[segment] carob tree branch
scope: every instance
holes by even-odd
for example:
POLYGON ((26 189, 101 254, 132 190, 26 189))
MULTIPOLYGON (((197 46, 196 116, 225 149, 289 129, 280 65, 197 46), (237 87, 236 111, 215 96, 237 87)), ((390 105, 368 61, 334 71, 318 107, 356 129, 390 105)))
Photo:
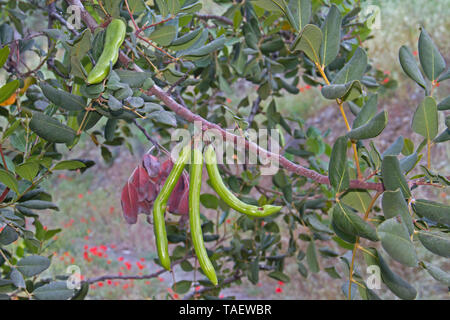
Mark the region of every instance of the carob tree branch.
POLYGON ((156 140, 152 138, 145 128, 138 123, 136 118, 135 120, 134 118, 133 122, 136 126, 144 135, 147 139, 151 142, 158 152, 159 153, 161 145, 160 147, 160 145, 156 140))
MULTIPOLYGON (((153 95, 161 100, 165 105, 179 116, 190 122, 200 121, 204 130, 211 129, 216 129, 225 138, 235 141, 242 138, 227 131, 218 125, 210 122, 176 102, 168 93, 155 84, 154 86, 147 91, 148 94, 153 95)), ((263 157, 270 159, 274 159, 278 158, 279 163, 282 168, 286 170, 308 178, 322 184, 330 184, 328 177, 315 171, 294 163, 279 154, 275 154, 263 148, 251 141, 245 140, 245 148, 263 157)), ((93 31, 98 27, 97 23, 87 11, 79 0, 66 0, 69 4, 78 6, 80 9, 81 18, 86 25, 93 31)), ((383 184, 363 181, 359 180, 352 180, 349 187, 353 189, 362 189, 380 191, 384 189, 383 184)), ((140 67, 131 62, 131 59, 122 52, 119 53, 119 60, 126 66, 130 65, 135 71, 144 72, 140 67)))
MULTIPOLYGON (((159 276, 164 273, 168 272, 168 270, 164 268, 161 268, 161 269, 153 273, 145 275, 106 275, 97 277, 89 278, 81 282, 84 283, 88 283, 90 284, 107 280, 141 280, 146 279, 155 278, 159 276)), ((187 260, 193 256, 189 255, 185 257, 175 261, 170 265, 174 266, 177 265, 187 260)))

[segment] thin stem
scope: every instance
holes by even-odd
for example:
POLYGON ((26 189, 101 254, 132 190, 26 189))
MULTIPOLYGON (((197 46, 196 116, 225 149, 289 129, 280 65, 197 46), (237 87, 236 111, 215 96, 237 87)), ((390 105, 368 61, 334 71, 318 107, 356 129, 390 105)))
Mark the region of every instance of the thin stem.
MULTIPOLYGON (((349 279, 348 296, 348 300, 351 300, 351 287, 353 280, 353 272, 355 259, 357 250, 360 246, 359 243, 360 237, 357 237, 355 243, 352 253, 352 257, 350 266, 349 271, 349 279)), ((367 221, 370 212, 375 203, 379 196, 383 193, 382 191, 378 191, 372 199, 366 211, 363 220, 367 221)))
MULTIPOLYGON (((353 140, 352 142, 352 146, 354 155, 355 164, 357 171, 358 180, 363 180, 363 178, 360 167, 356 144, 353 140)), ((340 111, 345 122, 346 127, 347 131, 351 131, 351 128, 348 121, 347 117, 343 108, 343 104, 342 100, 338 99, 336 99, 337 104, 338 103, 340 111)), ((316 63, 316 67, 327 85, 331 85, 324 71, 324 66, 322 66, 318 63, 316 63)))
POLYGON ((154 44, 149 40, 144 37, 137 35, 137 37, 145 42, 154 48, 161 52, 167 56, 171 59, 175 61, 179 60, 178 59, 178 58, 173 57, 173 56, 163 49, 159 47, 154 44))
POLYGON ((430 169, 431 169, 431 143, 430 139, 427 139, 427 168, 430 169))
POLYGON ((0 249, 0 253, 3 258, 12 269, 13 267, 13 266, 9 260, 6 256, 1 248, 0 249))
POLYGON ((128 0, 125 0, 125 5, 126 3, 127 10, 129 14, 133 24, 136 30, 140 30, 139 29, 134 19, 133 14, 130 10, 128 3, 128 0))

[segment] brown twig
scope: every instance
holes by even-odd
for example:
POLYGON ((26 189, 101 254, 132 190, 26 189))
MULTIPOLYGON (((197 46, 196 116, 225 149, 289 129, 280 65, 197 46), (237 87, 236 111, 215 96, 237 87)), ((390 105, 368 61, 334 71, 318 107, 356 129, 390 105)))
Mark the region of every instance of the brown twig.
MULTIPOLYGON (((91 284, 97 282, 101 282, 107 280, 129 280, 133 279, 138 280, 148 279, 157 277, 164 273, 168 272, 168 270, 163 268, 153 273, 145 275, 105 275, 97 277, 89 278, 81 282, 83 282, 91 284)), ((181 259, 175 261, 170 265, 174 266, 179 264, 187 260, 193 256, 191 255, 187 255, 187 256, 181 259)))
POLYGON ((161 147, 159 143, 154 139, 150 136, 146 129, 138 123, 136 119, 134 119, 133 122, 136 126, 144 135, 153 145, 156 149, 159 154, 161 147))

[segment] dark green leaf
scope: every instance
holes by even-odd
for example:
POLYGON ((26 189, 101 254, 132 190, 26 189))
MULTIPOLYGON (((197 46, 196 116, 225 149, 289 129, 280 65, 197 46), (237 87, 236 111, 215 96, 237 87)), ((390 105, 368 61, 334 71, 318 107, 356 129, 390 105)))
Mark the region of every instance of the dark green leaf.
POLYGON ((132 88, 138 88, 142 86, 144 82, 152 76, 152 73, 148 72, 138 72, 130 70, 126 70, 123 69, 119 70, 115 70, 120 79, 120 82, 123 83, 127 84, 132 88))
POLYGON ((187 293, 190 289, 192 284, 192 282, 187 280, 182 280, 173 284, 172 288, 174 291, 175 292, 179 294, 183 294, 187 293))
POLYGON ((85 282, 84 281, 81 285, 81 288, 75 293, 71 299, 72 300, 84 300, 87 295, 89 291, 89 283, 85 282))
POLYGON ((206 56, 207 55, 213 52, 221 49, 224 45, 226 40, 224 36, 222 36, 201 47, 197 49, 191 50, 190 50, 185 54, 185 58, 187 59, 206 56))
POLYGON ((17 266, 17 268, 24 276, 29 277, 34 276, 39 274, 45 270, 50 266, 50 260, 47 258, 42 256, 36 255, 31 255, 25 257, 18 261, 17 266))
POLYGON ((176 36, 177 30, 176 26, 172 25, 162 25, 164 26, 158 28, 149 35, 148 38, 156 43, 161 46, 166 46, 170 45, 173 40, 176 36))
POLYGON ((217 209, 219 204, 219 200, 218 199, 215 195, 211 194, 203 193, 205 194, 201 194, 200 199, 201 202, 204 207, 210 209, 217 209))
POLYGON ((347 156, 347 143, 348 139, 345 137, 339 137, 334 144, 330 158, 329 166, 328 170, 329 172, 328 174, 331 185, 332 185, 337 193, 339 193, 345 190, 349 187, 349 178, 347 156))
POLYGON ((428 140, 432 140, 438 133, 438 114, 437 110, 436 101, 431 97, 425 97, 421 104, 417 108, 413 118, 412 125, 413 131, 421 135, 428 140))
POLYGON ((434 222, 444 224, 450 226, 450 206, 440 203, 428 200, 422 199, 418 199, 413 202, 413 208, 415 212, 419 215, 428 219, 434 222))
POLYGON ((382 280, 393 293, 397 296, 402 299, 412 300, 416 298, 417 294, 417 290, 399 276, 392 271, 387 264, 381 255, 373 248, 367 248, 363 253, 365 259, 368 266, 374 265, 379 266, 381 274, 382 280))
POLYGON ((404 140, 403 136, 399 136, 382 154, 382 157, 389 155, 391 155, 396 156, 400 154, 403 148, 404 144, 404 140))
POLYGON ((383 184, 386 190, 394 191, 398 189, 402 191, 404 197, 407 198, 411 197, 411 192, 405 178, 401 172, 400 165, 399 161, 396 156, 388 155, 382 159, 381 173, 383 180, 383 184))
POLYGON ((8 225, 6 225, 0 233, 0 244, 3 245, 8 245, 14 242, 18 239, 19 235, 15 229, 8 225))
MULTIPOLYGON (((289 21, 292 26, 297 32, 303 29, 304 26, 309 22, 311 14, 311 0, 289 0, 288 7, 287 5, 286 11, 287 17, 289 21)), ((273 3, 277 1, 272 0, 273 3)))
POLYGON ((378 95, 376 94, 372 94, 374 95, 370 95, 368 99, 358 113, 353 123, 353 124, 352 128, 355 129, 367 123, 375 116, 377 109, 378 95))
POLYGON ((404 46, 400 47, 399 56, 400 63, 405 73, 413 80, 418 84, 425 89, 426 89, 426 84, 425 80, 413 55, 411 51, 408 47, 404 46))
POLYGON ((272 278, 286 283, 290 282, 290 280, 289 276, 288 276, 282 272, 278 271, 274 271, 268 274, 268 276, 272 278))
POLYGON ((53 87, 43 81, 40 85, 44 95, 53 103, 57 106, 69 111, 82 111, 86 106, 86 102, 85 98, 67 92, 53 87))
POLYGON ((431 264, 427 262, 420 262, 423 266, 433 278, 442 283, 445 285, 450 287, 450 274, 431 264))
POLYGON ((394 259, 405 265, 412 267, 416 267, 418 262, 414 246, 409 237, 409 233, 404 224, 399 223, 394 219, 389 219, 380 224, 377 228, 377 233, 381 241, 383 247, 390 256, 394 259))
POLYGON ((55 281, 37 288, 32 293, 35 298, 41 300, 67 300, 71 298, 74 294, 74 289, 68 289, 66 281, 55 281))
POLYGON ((22 274, 15 268, 13 268, 10 275, 10 278, 15 286, 18 288, 25 288, 25 281, 22 274))
POLYGON ((347 133, 347 137, 353 140, 360 140, 373 138, 381 134, 387 124, 388 118, 387 111, 383 111, 374 116, 370 121, 363 125, 354 129, 347 133))
POLYGON ((422 244, 430 251, 434 253, 443 257, 450 258, 450 236, 442 232, 438 232, 436 231, 432 232, 420 230, 419 233, 419 239, 422 244))
POLYGON ((372 198, 370 194, 367 190, 362 190, 352 189, 347 192, 341 197, 341 202, 354 209, 358 212, 362 212, 363 213, 367 212, 368 209, 372 198))
POLYGON ((177 123, 176 119, 173 113, 164 110, 162 111, 156 111, 151 113, 147 116, 148 118, 160 123, 174 127, 176 127, 177 123))
POLYGON ((414 225, 411 216, 409 212, 408 206, 400 190, 396 189, 395 191, 390 191, 388 190, 383 193, 382 202, 382 207, 384 215, 386 219, 390 219, 400 215, 402 221, 406 227, 411 236, 414 230, 414 225))
POLYGON ((58 162, 52 169, 53 171, 60 170, 73 170, 83 168, 86 166, 83 162, 75 160, 66 160, 58 162))
POLYGON ((367 55, 364 49, 358 47, 351 59, 345 65, 339 72, 333 80, 332 83, 335 84, 344 84, 356 80, 361 80, 361 79, 365 72, 367 67, 367 55))
POLYGON ((304 27, 300 33, 294 41, 291 47, 291 51, 302 51, 314 62, 320 64, 320 57, 319 59, 320 52, 320 48, 322 44, 322 32, 316 25, 309 24, 304 27))
POLYGON ((30 161, 16 166, 15 171, 18 175, 24 179, 31 181, 35 178, 39 170, 39 166, 38 162, 30 161))
POLYGON ((377 241, 379 240, 375 230, 364 220, 350 208, 338 201, 334 207, 332 219, 334 224, 341 230, 347 234, 361 237, 366 238, 373 241, 377 241))
POLYGON ((319 263, 317 257, 316 249, 315 245, 314 240, 311 240, 307 248, 306 255, 307 263, 311 272, 314 273, 316 273, 320 271, 319 263))
POLYGON ((23 202, 22 202, 19 204, 23 207, 31 209, 40 210, 50 209, 59 210, 59 209, 56 204, 53 203, 49 201, 39 200, 28 200, 23 202))
POLYGON ((76 132, 72 129, 66 125, 62 124, 57 120, 40 112, 33 112, 32 118, 29 124, 30 129, 36 133, 40 137, 50 142, 57 143, 65 143, 68 145, 72 144, 76 136, 76 132))
POLYGON ((340 12, 337 6, 333 4, 330 8, 326 18, 321 28, 323 36, 323 42, 320 51, 321 62, 322 66, 326 66, 330 64, 337 56, 340 48, 341 32, 342 17, 340 12))
POLYGON ((423 69, 425 74, 429 80, 436 80, 441 73, 445 70, 446 64, 444 59, 426 30, 422 27, 421 33, 419 38, 419 42, 418 46, 419 50, 419 58, 423 69))

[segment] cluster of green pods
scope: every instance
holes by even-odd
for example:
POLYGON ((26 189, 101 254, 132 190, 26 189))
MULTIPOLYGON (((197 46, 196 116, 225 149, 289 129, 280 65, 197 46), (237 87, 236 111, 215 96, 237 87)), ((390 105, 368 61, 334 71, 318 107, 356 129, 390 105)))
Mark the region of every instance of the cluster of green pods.
POLYGON ((191 159, 190 170, 189 199, 189 214, 190 232, 193 245, 200 266, 207 277, 214 285, 218 284, 216 273, 205 248, 201 226, 200 211, 200 194, 202 182, 203 158, 205 158, 206 168, 213 188, 225 203, 235 210, 244 214, 254 217, 265 217, 280 211, 282 207, 279 206, 267 205, 260 207, 251 205, 244 202, 237 198, 225 185, 220 174, 217 164, 217 156, 212 145, 208 145, 203 155, 201 146, 197 145, 188 145, 182 149, 179 156, 153 205, 153 218, 157 249, 159 258, 162 266, 168 270, 171 268, 168 247, 168 243, 164 219, 167 202, 188 160, 191 159))

